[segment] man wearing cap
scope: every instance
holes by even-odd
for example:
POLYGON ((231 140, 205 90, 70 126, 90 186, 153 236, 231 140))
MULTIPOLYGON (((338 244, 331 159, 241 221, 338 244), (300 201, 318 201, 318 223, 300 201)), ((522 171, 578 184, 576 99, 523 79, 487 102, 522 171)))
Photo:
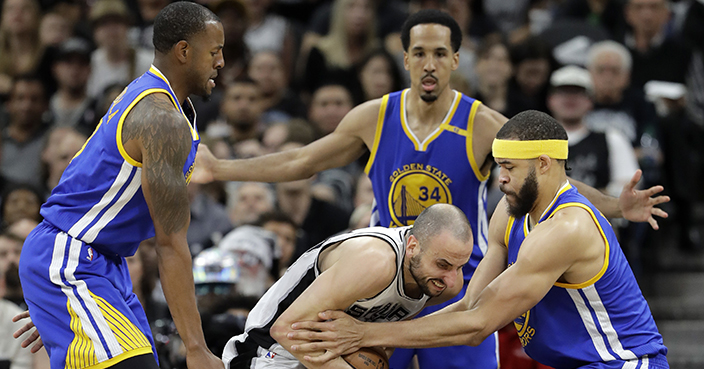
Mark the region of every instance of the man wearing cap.
POLYGON ((496 330, 513 321, 525 350, 533 359, 555 368, 669 368, 666 357, 667 351, 644 298, 610 224, 598 210, 568 182, 565 169, 569 151, 566 131, 551 116, 535 111, 525 111, 511 118, 498 132, 492 148, 494 158, 499 167, 500 188, 505 195, 489 223, 489 250, 478 267, 463 299, 437 314, 411 321, 396 323, 360 323, 336 311, 326 311, 319 317, 335 321, 295 323, 294 328, 314 329, 321 332, 303 330, 290 334, 289 339, 328 340, 344 337, 340 342, 315 342, 294 346, 293 351, 324 348, 330 350, 324 355, 310 359, 317 362, 360 347, 430 347, 465 344, 476 345, 496 330))
POLYGON ((152 52, 142 48, 133 48, 129 43, 127 34, 133 18, 123 0, 97 0, 89 12, 89 18, 93 31, 93 36, 98 48, 91 57, 91 64, 92 72, 88 84, 88 96, 95 98, 99 97, 107 86, 116 83, 122 83, 127 84, 133 79, 147 71, 151 64, 154 56, 152 52))
POLYGON ((613 195, 618 195, 625 184, 629 182, 631 174, 639 168, 632 145, 621 133, 614 129, 608 129, 603 133, 591 131, 585 124, 585 118, 592 108, 593 104, 590 95, 593 88, 591 77, 588 71, 576 66, 566 66, 554 72, 550 78, 551 89, 548 95, 547 105, 554 117, 564 128, 567 132, 570 149, 569 159, 571 170, 570 177, 613 195))
POLYGON ((79 38, 71 38, 60 45, 54 62, 52 66, 52 73, 57 82, 57 92, 50 98, 49 106, 54 118, 54 126, 62 126, 73 127, 89 136, 94 130, 98 120, 95 100, 87 97, 87 84, 91 71, 90 65, 91 59, 91 49, 87 42, 79 38))

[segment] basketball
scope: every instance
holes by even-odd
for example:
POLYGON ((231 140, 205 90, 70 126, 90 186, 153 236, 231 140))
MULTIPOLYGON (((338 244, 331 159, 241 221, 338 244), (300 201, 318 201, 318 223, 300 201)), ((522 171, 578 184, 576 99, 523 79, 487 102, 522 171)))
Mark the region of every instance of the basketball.
POLYGON ((347 355, 343 355, 343 359, 355 369, 388 369, 389 366, 388 359, 384 350, 378 347, 366 347, 347 355))

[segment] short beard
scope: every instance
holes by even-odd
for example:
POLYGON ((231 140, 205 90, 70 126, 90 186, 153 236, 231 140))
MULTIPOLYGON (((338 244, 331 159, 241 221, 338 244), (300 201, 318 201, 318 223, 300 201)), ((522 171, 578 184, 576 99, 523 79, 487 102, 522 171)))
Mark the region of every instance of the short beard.
POLYGON ((519 218, 529 213, 532 209, 538 197, 538 186, 535 168, 531 168, 530 172, 521 188, 517 194, 515 194, 516 201, 516 205, 512 206, 507 200, 507 207, 509 215, 515 218, 519 218))
POLYGON ((421 98, 424 102, 428 102, 428 103, 436 101, 438 98, 438 96, 437 95, 427 94, 421 94, 421 98))
POLYGON ((429 278, 424 276, 420 275, 419 271, 420 267, 422 252, 410 258, 410 263, 409 270, 411 275, 414 279, 419 288, 423 294, 432 297, 437 296, 437 294, 433 294, 428 286, 429 278))

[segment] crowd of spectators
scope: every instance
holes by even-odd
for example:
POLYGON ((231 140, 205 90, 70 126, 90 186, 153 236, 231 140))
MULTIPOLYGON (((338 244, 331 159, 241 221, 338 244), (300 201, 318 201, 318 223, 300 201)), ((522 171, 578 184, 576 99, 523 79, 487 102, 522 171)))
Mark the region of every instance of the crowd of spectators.
MULTIPOLYGON (((451 87, 510 117, 529 108, 549 113, 565 126, 569 139, 571 176, 615 196, 637 168, 644 169, 644 185, 663 184, 672 200, 666 207, 672 219, 661 221, 662 231, 688 253, 704 251, 704 70, 704 0, 197 0, 220 16, 225 33, 224 62, 210 100, 194 98, 202 140, 219 158, 246 158, 299 147, 331 133, 354 106, 408 86, 399 34, 402 23, 410 13, 429 7, 447 11, 458 21, 464 37, 459 51, 460 67, 452 74, 451 87)), ((41 219, 39 208, 114 99, 131 80, 148 70, 153 57, 152 21, 169 0, 3 0, 0 12, 0 298, 0 367, 9 360, 12 369, 49 367, 40 353, 32 359, 8 338, 7 319, 24 306, 16 270, 23 239, 41 219)), ((293 261, 310 247, 336 233, 368 225, 371 209, 371 185, 364 172, 367 155, 351 165, 318 173, 311 179, 285 183, 190 183, 191 223, 187 238, 191 248, 198 301, 208 341, 214 353, 220 352, 226 340, 240 331, 248 310, 293 261)), ((128 261, 135 292, 144 306, 153 329, 163 369, 186 365, 157 278, 154 246, 148 239, 128 261)), ((652 241, 647 225, 616 223, 627 255, 636 255, 652 241)), ((640 260, 631 260, 638 272, 640 260)), ((500 196, 495 188, 488 196, 500 196)))

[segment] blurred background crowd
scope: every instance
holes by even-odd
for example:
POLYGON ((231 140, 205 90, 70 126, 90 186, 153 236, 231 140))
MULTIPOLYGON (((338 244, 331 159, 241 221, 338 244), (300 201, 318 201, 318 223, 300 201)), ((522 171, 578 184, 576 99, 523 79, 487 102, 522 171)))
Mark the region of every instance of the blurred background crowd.
MULTIPOLYGON (((644 170, 643 186, 662 184, 673 201, 663 206, 671 217, 659 220, 661 230, 613 219, 621 241, 671 351, 672 368, 704 367, 704 230, 704 0, 198 0, 219 15, 225 31, 225 68, 220 71, 211 99, 194 98, 202 140, 219 158, 246 158, 298 147, 332 132, 346 113, 358 104, 408 86, 399 33, 406 16, 420 9, 435 8, 450 12, 463 31, 459 68, 451 77, 451 88, 473 97, 508 117, 529 108, 547 112, 563 124, 569 135, 571 176, 616 197, 638 167, 644 170)), ((3 0, 0 17, 0 298, 0 368, 49 368, 40 354, 33 358, 12 339, 10 317, 25 307, 16 271, 23 240, 40 219, 39 208, 113 100, 131 80, 148 70, 153 57, 152 21, 169 0, 3 0)), ((370 182, 363 171, 368 155, 346 167, 324 171, 307 180, 275 184, 247 182, 188 185, 192 220, 188 235, 199 306, 208 343, 218 355, 227 339, 240 332, 247 314, 268 287, 306 250, 335 233, 368 225, 373 197, 370 182)), ((146 240, 136 255, 128 259, 135 291, 148 313, 163 368, 184 368, 185 360, 160 288, 153 245, 146 240)), ((497 203, 501 193, 495 188, 489 193, 490 205, 497 203)))

